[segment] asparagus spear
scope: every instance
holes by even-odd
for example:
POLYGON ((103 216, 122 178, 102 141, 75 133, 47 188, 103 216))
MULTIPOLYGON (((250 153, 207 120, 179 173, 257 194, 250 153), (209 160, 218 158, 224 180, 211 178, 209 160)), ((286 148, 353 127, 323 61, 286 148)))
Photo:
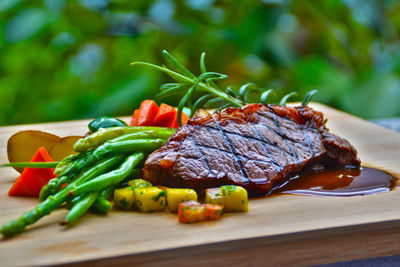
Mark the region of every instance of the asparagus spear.
MULTIPOLYGON (((50 180, 41 190, 39 196, 39 201, 41 202, 45 200, 49 196, 54 194, 59 191, 62 186, 67 183, 71 182, 75 177, 75 175, 65 175, 69 172, 72 173, 72 170, 76 170, 76 164, 82 159, 89 157, 93 151, 89 151, 89 152, 77 154, 78 155, 70 155, 65 158, 59 163, 55 169, 54 174, 57 174, 58 176, 50 180)), ((81 171, 82 170, 77 170, 76 174, 81 171)))
POLYGON ((108 173, 103 174, 74 188, 68 193, 72 197, 83 194, 95 191, 100 191, 109 186, 115 185, 122 181, 127 177, 128 177, 136 165, 140 163, 144 159, 145 155, 143 152, 138 152, 126 158, 126 160, 121 164, 120 168, 112 171, 108 173))
POLYGON ((132 140, 117 142, 113 143, 108 141, 94 150, 89 156, 81 159, 74 165, 74 167, 65 172, 64 175, 68 175, 74 173, 76 173, 93 164, 105 156, 109 154, 131 153, 138 151, 153 151, 161 146, 165 141, 161 139, 138 139, 136 140, 132 140))
POLYGON ((71 225, 75 223, 82 215, 84 215, 96 200, 98 197, 100 193, 98 192, 92 192, 85 195, 81 198, 79 200, 71 209, 63 221, 60 222, 61 225, 71 225))
POLYGON ((58 207, 69 198, 68 195, 69 191, 70 191, 81 184, 113 168, 122 161, 126 157, 123 155, 118 155, 103 160, 96 165, 86 171, 82 174, 75 180, 60 191, 54 195, 48 198, 44 201, 38 204, 35 208, 30 211, 25 213, 20 217, 7 223, 0 228, 0 232, 3 236, 8 237, 23 232, 25 229, 25 227, 32 224, 58 207))
MULTIPOLYGON (((124 140, 129 136, 126 135, 106 142, 92 151, 88 151, 85 155, 80 157, 65 168, 63 172, 59 174, 59 176, 50 180, 48 184, 42 188, 39 197, 39 201, 43 201, 50 195, 55 193, 65 184, 71 182, 74 178, 74 174, 81 172, 85 168, 89 167, 108 154, 113 154, 128 153, 138 151, 152 151, 160 147, 165 141, 165 139, 142 139, 124 140)), ((148 135, 150 131, 157 132, 150 128, 156 128, 161 135, 170 134, 171 130, 170 128, 152 127, 146 127, 151 129, 146 132, 148 135)), ((104 129, 105 130, 111 129, 118 130, 117 128, 127 128, 130 130, 137 130, 145 127, 113 127, 104 129)), ((137 136, 139 136, 145 131, 141 130, 143 132, 136 132, 137 136)), ((91 139, 92 141, 97 139, 91 139)))
POLYGON ((142 132, 144 136, 151 133, 143 133, 144 132, 148 132, 152 130, 154 138, 158 138, 165 139, 169 138, 177 129, 158 127, 112 127, 110 128, 103 128, 96 132, 84 138, 80 139, 76 142, 74 146, 74 150, 78 152, 82 152, 86 151, 90 148, 98 147, 100 145, 104 143, 108 140, 110 140, 126 134, 138 133, 138 136, 135 138, 145 138, 143 137, 139 137, 141 132, 142 132))

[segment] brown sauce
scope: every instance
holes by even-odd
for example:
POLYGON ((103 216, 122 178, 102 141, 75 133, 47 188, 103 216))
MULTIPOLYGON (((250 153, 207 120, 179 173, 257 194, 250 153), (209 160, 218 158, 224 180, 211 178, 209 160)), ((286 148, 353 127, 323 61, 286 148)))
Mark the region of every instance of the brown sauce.
POLYGON ((336 196, 334 197, 365 195, 391 191, 395 187, 396 177, 384 171, 378 169, 366 167, 362 167, 360 168, 354 168, 343 170, 326 170, 318 172, 310 172, 302 174, 291 179, 284 185, 279 188, 278 193, 287 194, 309 195, 328 196, 336 196))

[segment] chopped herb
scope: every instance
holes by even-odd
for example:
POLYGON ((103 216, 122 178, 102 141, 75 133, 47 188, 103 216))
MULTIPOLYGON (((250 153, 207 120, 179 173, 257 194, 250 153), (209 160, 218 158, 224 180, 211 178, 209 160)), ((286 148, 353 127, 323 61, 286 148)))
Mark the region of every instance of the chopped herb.
POLYGON ((120 199, 120 203, 122 207, 127 208, 129 204, 124 197, 121 201, 120 199))

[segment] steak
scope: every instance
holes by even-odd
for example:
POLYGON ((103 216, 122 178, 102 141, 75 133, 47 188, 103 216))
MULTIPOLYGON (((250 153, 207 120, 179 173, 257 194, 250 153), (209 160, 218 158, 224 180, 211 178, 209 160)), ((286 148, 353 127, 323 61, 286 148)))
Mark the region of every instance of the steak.
POLYGON ((268 194, 292 177, 315 164, 338 168, 348 165, 359 166, 360 162, 356 151, 348 141, 330 133, 326 127, 322 113, 314 110, 307 106, 293 107, 274 105, 251 104, 240 108, 229 108, 223 111, 191 119, 187 124, 179 128, 175 134, 159 149, 149 155, 145 163, 143 175, 145 179, 153 183, 171 187, 193 188, 201 194, 207 188, 230 184, 243 186, 252 194, 268 194))

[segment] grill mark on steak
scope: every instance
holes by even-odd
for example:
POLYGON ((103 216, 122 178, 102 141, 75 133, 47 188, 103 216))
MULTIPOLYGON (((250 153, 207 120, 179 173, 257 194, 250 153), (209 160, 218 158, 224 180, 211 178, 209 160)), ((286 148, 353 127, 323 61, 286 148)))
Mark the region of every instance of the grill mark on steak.
POLYGON ((264 141, 261 141, 262 137, 259 131, 254 127, 250 124, 249 123, 249 127, 252 129, 259 139, 253 138, 256 140, 260 143, 263 149, 266 153, 271 159, 271 163, 272 162, 275 169, 275 170, 279 172, 282 169, 278 164, 274 158, 275 157, 272 157, 271 153, 267 145, 273 145, 264 141))
MULTIPOLYGON (((280 149, 288 155, 293 156, 294 158, 294 156, 291 152, 286 150, 287 149, 283 149, 276 144, 272 143, 273 142, 268 142, 268 139, 264 138, 262 134, 257 130, 260 136, 257 138, 253 136, 249 136, 244 134, 241 134, 225 130, 223 131, 228 134, 246 138, 250 140, 258 141, 267 146, 269 146, 280 149)), ((297 143, 304 147, 305 148, 309 149, 309 146, 295 140, 288 138, 288 136, 283 136, 269 127, 267 127, 263 125, 258 125, 259 127, 263 127, 279 136, 283 139, 287 139, 292 142, 297 143)), ((220 131, 210 126, 203 126, 203 127, 213 131, 215 131, 219 132, 220 131)), ((255 130, 256 130, 256 128, 250 126, 253 125, 249 123, 248 126, 255 130)), ((289 145, 286 146, 289 147, 289 145)))
POLYGON ((208 173, 211 174, 212 172, 211 168, 207 159, 203 152, 201 151, 200 147, 197 143, 195 139, 194 140, 193 136, 189 136, 189 139, 192 141, 193 145, 196 149, 200 155, 200 159, 203 161, 206 166, 208 170, 208 173))
POLYGON ((248 181, 244 183, 250 183, 250 180, 247 175, 245 170, 244 169, 241 161, 231 141, 224 130, 220 125, 215 119, 212 115, 212 117, 219 131, 231 152, 231 153, 237 164, 241 173, 242 177, 243 177, 248 181))
POLYGON ((292 145, 288 144, 287 138, 288 139, 287 135, 283 132, 280 126, 280 124, 276 114, 275 115, 275 111, 272 109, 270 109, 275 125, 280 133, 286 145, 287 146, 288 146, 290 151, 292 155, 295 159, 298 166, 300 167, 300 163, 298 154, 297 153, 294 149, 292 145))
POLYGON ((239 154, 235 155, 235 154, 229 151, 226 151, 218 148, 212 147, 205 145, 198 145, 199 147, 208 149, 217 151, 219 152, 228 154, 232 156, 233 157, 237 156, 239 159, 242 158, 246 159, 247 160, 261 163, 270 164, 271 162, 264 160, 251 158, 247 156, 239 154))

